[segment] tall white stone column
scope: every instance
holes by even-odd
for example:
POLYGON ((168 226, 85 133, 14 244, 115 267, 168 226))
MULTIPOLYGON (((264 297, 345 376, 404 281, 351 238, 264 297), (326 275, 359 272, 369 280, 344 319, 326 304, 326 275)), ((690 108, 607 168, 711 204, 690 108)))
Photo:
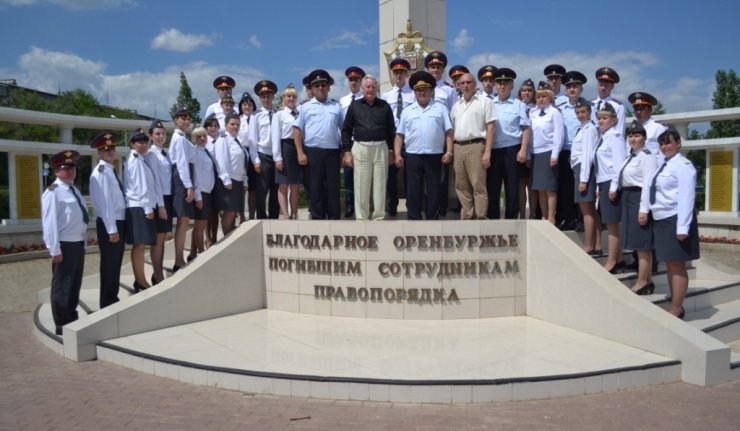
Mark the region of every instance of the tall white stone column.
POLYGON ((391 82, 384 52, 393 49, 394 43, 399 34, 407 31, 407 20, 411 20, 413 30, 421 32, 427 46, 434 50, 446 51, 446 0, 379 0, 379 61, 381 93, 390 87, 391 82))

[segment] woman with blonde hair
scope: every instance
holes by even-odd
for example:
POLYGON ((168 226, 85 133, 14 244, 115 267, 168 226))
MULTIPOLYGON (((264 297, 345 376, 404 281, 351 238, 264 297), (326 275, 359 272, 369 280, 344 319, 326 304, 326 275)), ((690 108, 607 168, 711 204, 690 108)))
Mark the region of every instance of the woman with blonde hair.
POLYGON ((558 172, 558 158, 563 143, 564 129, 563 114, 554 106, 555 96, 551 86, 541 80, 536 93, 536 107, 530 111, 530 119, 532 123, 533 146, 528 163, 531 168, 532 184, 531 189, 537 191, 543 218, 555 225, 555 212, 557 204, 558 172))
POLYGON ((296 107, 297 97, 297 92, 291 83, 283 92, 283 109, 275 114, 271 131, 272 148, 276 167, 275 178, 278 185, 278 199, 282 214, 284 219, 297 219, 299 194, 299 185, 301 181, 301 167, 298 162, 298 156, 293 137, 293 121, 298 117, 298 111, 296 107))

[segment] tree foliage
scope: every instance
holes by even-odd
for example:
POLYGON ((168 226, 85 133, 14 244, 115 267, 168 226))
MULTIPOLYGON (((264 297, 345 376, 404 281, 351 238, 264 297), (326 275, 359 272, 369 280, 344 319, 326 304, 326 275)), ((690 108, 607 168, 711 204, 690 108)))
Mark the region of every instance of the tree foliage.
POLYGON ((170 112, 171 117, 173 118, 180 105, 185 105, 191 113, 193 117, 192 124, 198 124, 202 122, 200 115, 201 107, 200 103, 197 98, 193 97, 192 90, 183 71, 180 74, 180 87, 176 103, 171 107, 170 112))
MULTIPOLYGON (((716 89, 713 95, 713 108, 718 109, 740 107, 740 80, 734 70, 730 69, 729 72, 722 70, 718 70, 715 76, 716 82, 716 89)), ((711 126, 706 134, 706 138, 712 138, 733 137, 740 136, 740 120, 730 120, 732 121, 711 122, 711 126)))

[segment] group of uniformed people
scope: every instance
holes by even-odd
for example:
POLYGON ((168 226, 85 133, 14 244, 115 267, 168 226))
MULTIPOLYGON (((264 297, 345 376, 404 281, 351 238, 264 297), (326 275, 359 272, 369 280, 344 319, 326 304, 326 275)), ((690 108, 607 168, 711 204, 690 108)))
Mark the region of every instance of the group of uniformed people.
MULTIPOLYGON (((629 95, 637 119, 624 130, 624 105, 610 96, 619 74, 607 67, 596 70, 598 98, 591 101, 581 97, 587 76, 555 64, 545 67, 546 82, 524 81, 514 95, 515 71, 486 64, 478 72, 479 90, 472 74, 462 65, 450 67, 451 84, 443 81, 447 60, 443 52, 433 51, 424 59, 425 70, 408 75, 412 65, 401 57, 390 62, 393 86, 379 97, 391 110, 380 139, 368 145, 382 144, 388 161, 385 193, 373 193, 374 206, 396 216, 398 203, 397 171, 403 168, 409 220, 437 219, 447 213, 449 166, 454 166, 456 190, 462 206, 462 219, 500 219, 499 193, 504 186, 506 219, 525 218, 526 197, 529 193, 529 218, 541 217, 569 231, 581 217, 585 234, 584 252, 601 256, 601 225, 606 224, 609 232, 607 270, 615 274, 626 266, 620 250, 635 250, 638 276, 633 292, 651 294, 655 287, 650 279, 654 249, 657 260, 666 264, 673 301, 669 312, 683 318, 683 301, 688 285, 685 262, 699 257, 697 222, 693 211, 696 170, 680 153, 681 139, 675 128, 657 123, 650 117, 657 100, 643 91, 629 95)), ((245 91, 237 104, 232 96, 235 80, 225 75, 213 81, 220 100, 209 106, 203 126, 190 131, 192 115, 187 106, 180 106, 172 119, 176 128, 165 150, 166 132, 161 120, 154 120, 147 133, 138 128, 129 138, 130 151, 120 177, 115 166, 118 134, 104 131, 90 142, 100 158, 89 183, 101 253, 100 308, 116 303, 125 242, 132 245, 131 258, 137 292, 164 280, 163 256, 165 235, 175 227, 175 271, 185 264, 184 241, 191 217, 196 222, 188 261, 215 242, 219 216, 224 235, 234 229, 237 213, 244 219, 245 192, 249 191, 250 217, 296 219, 300 183, 307 192, 311 219, 340 219, 340 178, 344 150, 350 151, 358 130, 372 130, 372 123, 364 122, 361 129, 347 127, 342 139, 348 109, 359 109, 364 82, 377 90, 377 80, 354 65, 345 71, 352 91, 339 101, 328 98, 333 79, 326 70, 316 69, 302 79, 308 98, 298 105, 298 91, 291 85, 283 91, 283 108, 277 112, 272 108, 278 85, 266 79, 253 87, 262 105, 259 111, 250 93, 245 91), (150 245, 153 273, 149 281, 144 274, 145 245, 150 245)), ((51 301, 57 334, 77 317, 88 215, 83 197, 73 184, 79 153, 64 150, 49 159, 57 178, 42 196, 43 237, 52 257, 53 275, 51 301)), ((346 218, 370 198, 368 191, 352 193, 354 174, 345 162, 346 218)))

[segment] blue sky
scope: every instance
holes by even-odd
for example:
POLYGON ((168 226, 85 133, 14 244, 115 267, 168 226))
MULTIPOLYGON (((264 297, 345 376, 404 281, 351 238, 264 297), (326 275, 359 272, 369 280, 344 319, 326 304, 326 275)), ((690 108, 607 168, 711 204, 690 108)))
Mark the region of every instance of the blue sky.
MULTIPOLYGON (((331 0, 312 2, 289 0, 227 2, 131 0, 0 0, 0 79, 15 78, 19 85, 50 92, 82 88, 94 94, 102 103, 134 109, 143 114, 164 117, 177 96, 180 71, 184 71, 204 110, 216 97, 211 83, 216 76, 227 73, 238 81, 235 93, 252 90, 255 82, 270 78, 282 89, 291 82, 299 86, 302 77, 313 68, 326 68, 337 81, 331 93, 336 99, 348 91, 343 72, 348 65, 359 65, 371 74, 378 74, 378 0, 331 0)), ((590 99, 596 97, 595 69, 604 66, 612 67, 622 76, 612 95, 626 102, 628 93, 645 90, 659 98, 670 113, 710 108, 716 70, 740 69, 737 28, 740 5, 737 1, 622 1, 609 4, 584 1, 503 2, 488 0, 447 0, 447 52, 450 64, 465 64, 473 71, 486 64, 512 68, 518 73, 517 85, 529 76, 536 81, 543 79, 542 68, 553 62, 584 73, 589 79, 583 94, 590 99)))

